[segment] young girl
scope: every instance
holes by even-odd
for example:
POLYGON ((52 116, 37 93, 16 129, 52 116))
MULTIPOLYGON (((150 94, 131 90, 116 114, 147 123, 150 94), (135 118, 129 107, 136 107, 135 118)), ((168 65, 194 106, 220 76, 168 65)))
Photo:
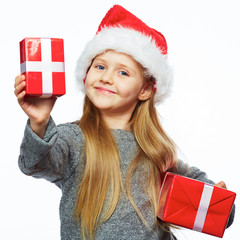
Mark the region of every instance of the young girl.
MULTIPOLYGON (((157 202, 163 174, 168 171, 210 183, 205 173, 194 167, 189 167, 181 161, 177 160, 176 147, 174 143, 167 135, 162 128, 154 105, 160 102, 168 95, 171 82, 171 71, 167 62, 167 45, 163 35, 145 24, 135 16, 120 6, 115 5, 107 14, 100 24, 97 34, 87 45, 79 59, 76 71, 78 80, 86 94, 82 119, 76 122, 56 126, 50 114, 57 98, 25 98, 25 75, 19 75, 15 81, 15 94, 21 107, 29 118, 25 130, 19 158, 19 166, 23 173, 38 178, 44 178, 58 186, 63 191, 60 206, 61 232, 61 239, 65 240, 90 239, 162 239, 167 240, 176 239, 170 230, 170 225, 165 224, 156 218, 157 202)), ((228 227, 233 222, 234 210, 228 222, 228 227)), ((217 186, 225 187, 224 182, 219 182, 217 186)))

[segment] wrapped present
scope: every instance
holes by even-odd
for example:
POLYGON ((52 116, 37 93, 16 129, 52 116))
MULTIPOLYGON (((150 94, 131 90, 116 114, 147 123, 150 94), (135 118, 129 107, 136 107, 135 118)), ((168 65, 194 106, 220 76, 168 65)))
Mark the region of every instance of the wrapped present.
POLYGON ((222 238, 227 224, 236 195, 234 192, 199 181, 178 175, 171 173, 166 173, 160 192, 158 206, 158 212, 157 216, 162 220, 169 223, 190 229, 209 234, 222 238))
POLYGON ((20 55, 21 73, 26 75, 26 95, 31 96, 38 96, 45 97, 56 96, 60 96, 65 94, 65 79, 64 56, 64 50, 63 39, 53 38, 24 38, 20 43, 20 55))

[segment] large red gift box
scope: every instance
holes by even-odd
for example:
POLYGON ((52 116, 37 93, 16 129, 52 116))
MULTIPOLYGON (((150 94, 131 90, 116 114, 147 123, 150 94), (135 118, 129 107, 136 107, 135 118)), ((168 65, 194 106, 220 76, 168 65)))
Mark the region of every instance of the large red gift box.
POLYGON ((24 38, 20 43, 20 55, 21 73, 26 75, 26 95, 33 96, 49 97, 52 96, 60 96, 65 94, 65 79, 64 56, 64 48, 63 39, 53 38, 24 38))
POLYGON ((157 216, 163 221, 187 228, 219 237, 223 237, 223 236, 229 217, 236 195, 234 192, 199 181, 178 175, 171 173, 166 173, 160 192, 158 206, 158 212, 157 216))

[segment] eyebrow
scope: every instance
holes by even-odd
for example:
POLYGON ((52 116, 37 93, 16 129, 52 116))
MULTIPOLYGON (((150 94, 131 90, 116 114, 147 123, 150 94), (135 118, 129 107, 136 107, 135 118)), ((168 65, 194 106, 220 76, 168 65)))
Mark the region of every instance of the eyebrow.
MULTIPOLYGON (((129 69, 131 71, 135 73, 137 72, 131 67, 124 64, 120 62, 115 62, 116 64, 123 68, 129 69)), ((100 56, 98 56, 92 61, 94 62, 95 61, 99 61, 106 62, 108 61, 100 56)))

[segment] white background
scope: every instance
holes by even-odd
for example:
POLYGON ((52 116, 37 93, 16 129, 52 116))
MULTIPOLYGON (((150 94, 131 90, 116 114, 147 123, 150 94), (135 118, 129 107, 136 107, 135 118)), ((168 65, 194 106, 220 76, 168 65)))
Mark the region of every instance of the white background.
MULTIPOLYGON (((156 28, 164 34, 168 42, 169 48, 169 60, 175 71, 175 83, 171 97, 158 107, 166 130, 179 146, 181 158, 207 172, 210 179, 217 181, 224 180, 229 189, 239 194, 240 181, 239 176, 239 157, 240 116, 239 111, 240 93, 240 32, 239 28, 240 18, 238 0, 205 0, 197 1, 191 0, 145 1, 133 0, 119 1, 43 0, 39 1, 29 0, 9 0, 0 2, 0 49, 1 87, 0 102, 1 110, 0 125, 1 129, 0 190, 0 239, 22 239, 27 240, 60 239, 59 231, 60 227, 58 212, 58 207, 61 193, 58 188, 44 180, 37 180, 22 174, 18 169, 17 160, 23 132, 27 118, 18 106, 13 91, 14 79, 19 73, 19 41, 26 37, 59 37, 65 39, 65 49, 67 94, 59 99, 53 111, 52 115, 57 123, 61 123, 75 120, 80 117, 83 96, 75 90, 74 71, 76 61, 87 41, 93 37, 101 20, 109 8, 116 3, 120 4, 135 14, 150 26, 156 28)), ((235 221, 231 228, 227 229, 224 236, 223 240, 233 240, 238 239, 240 222, 239 209, 239 197, 236 201, 237 207, 235 221)), ((197 240, 218 238, 188 230, 179 230, 176 235, 181 239, 197 240)))

